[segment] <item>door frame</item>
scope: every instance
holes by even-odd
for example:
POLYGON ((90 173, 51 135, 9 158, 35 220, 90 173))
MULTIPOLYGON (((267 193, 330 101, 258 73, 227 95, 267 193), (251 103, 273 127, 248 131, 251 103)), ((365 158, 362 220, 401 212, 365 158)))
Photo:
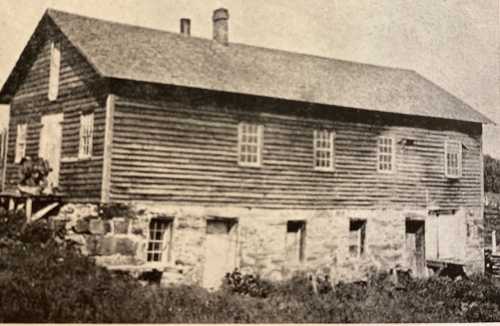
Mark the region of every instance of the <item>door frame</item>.
MULTIPOLYGON (((232 266, 233 264, 234 268, 239 268, 238 250, 239 252, 239 237, 240 239, 239 230, 239 218, 211 216, 205 220, 205 237, 207 236, 208 224, 211 222, 222 222, 227 224, 228 230, 228 239, 230 243, 234 243, 234 247, 230 249, 234 254, 232 266)), ((206 263, 207 265, 206 257, 206 253, 207 247, 204 247, 202 253, 203 251, 203 261, 201 283, 202 287, 206 286, 205 285, 206 273, 206 263)))
POLYGON ((412 272, 414 272, 416 277, 423 277, 427 276, 426 249, 426 240, 425 242, 426 235, 425 220, 417 219, 405 219, 405 248, 407 253, 410 254, 407 247, 407 235, 411 233, 415 234, 415 260, 416 270, 412 272), (409 227, 412 223, 415 228, 416 232, 409 232, 409 227), (417 254, 418 250, 417 246, 421 248, 422 253, 420 258, 417 254))
MULTIPOLYGON (((53 187, 58 187, 59 185, 60 170, 62 158, 62 146, 63 130, 64 112, 54 112, 52 113, 47 113, 42 115, 40 119, 41 127, 40 129, 39 140, 38 156, 42 159, 42 150, 46 147, 42 147, 43 141, 43 137, 44 133, 43 133, 45 125, 44 122, 44 117, 54 116, 59 117, 57 123, 59 124, 60 132, 60 136, 58 140, 59 153, 59 157, 57 159, 57 165, 58 165, 56 177, 56 182, 53 187)), ((53 165, 48 165, 52 170, 54 167, 53 165)), ((47 160, 49 159, 43 158, 47 160)))

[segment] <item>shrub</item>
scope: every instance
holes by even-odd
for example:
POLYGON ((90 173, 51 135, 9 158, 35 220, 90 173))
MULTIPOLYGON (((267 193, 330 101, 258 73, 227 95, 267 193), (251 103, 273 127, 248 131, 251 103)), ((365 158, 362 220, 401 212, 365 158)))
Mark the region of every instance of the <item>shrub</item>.
POLYGON ((259 276, 255 276, 251 274, 242 274, 237 268, 231 273, 227 273, 224 278, 223 284, 223 288, 227 291, 234 293, 245 295, 248 295, 252 297, 266 298, 272 290, 272 284, 266 280, 262 280, 259 276))

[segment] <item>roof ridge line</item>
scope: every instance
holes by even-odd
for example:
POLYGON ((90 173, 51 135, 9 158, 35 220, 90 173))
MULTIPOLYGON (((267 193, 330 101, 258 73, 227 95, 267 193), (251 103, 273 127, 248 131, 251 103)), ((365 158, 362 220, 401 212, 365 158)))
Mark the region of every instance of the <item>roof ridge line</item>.
MULTIPOLYGON (((335 61, 358 65, 362 65, 372 67, 386 69, 404 71, 414 71, 411 69, 400 67, 389 66, 343 59, 321 55, 295 51, 275 48, 237 42, 229 42, 228 46, 234 45, 238 46, 262 49, 267 51, 290 54, 298 56, 305 56, 313 58, 318 58, 324 60, 335 61)), ((96 20, 111 24, 115 24, 128 27, 153 31, 161 33, 167 33, 176 37, 187 37, 181 34, 168 30, 160 29, 141 25, 137 25, 94 17, 65 11, 51 8, 48 8, 46 12, 50 14, 50 12, 61 13, 67 15, 75 16, 87 19, 96 20)), ((190 35, 189 38, 203 41, 212 44, 217 44, 213 39, 203 37, 190 35)))

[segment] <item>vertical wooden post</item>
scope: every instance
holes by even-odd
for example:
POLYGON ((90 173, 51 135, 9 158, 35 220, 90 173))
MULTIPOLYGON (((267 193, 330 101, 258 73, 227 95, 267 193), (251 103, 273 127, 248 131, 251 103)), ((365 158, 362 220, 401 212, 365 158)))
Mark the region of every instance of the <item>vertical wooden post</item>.
POLYGON ((14 211, 15 209, 15 202, 14 198, 9 198, 9 202, 8 209, 10 211, 14 211))
POLYGON ((2 161, 0 174, 1 172, 0 179, 1 183, 0 184, 0 191, 5 191, 6 176, 7 164, 7 159, 9 135, 9 127, 7 127, 6 134, 4 141, 4 150, 3 157, 0 158, 2 161))
POLYGON ((115 95, 109 94, 107 98, 106 105, 105 135, 104 138, 103 167, 101 190, 101 202, 105 203, 109 202, 110 183, 111 175, 112 146, 113 140, 113 131, 115 103, 115 95))
POLYGON ((28 224, 31 222, 32 212, 32 198, 30 197, 29 196, 26 200, 26 208, 25 206, 26 214, 26 220, 28 224))
POLYGON ((494 230, 492 231, 491 240, 492 250, 492 254, 496 254, 496 230, 494 230))

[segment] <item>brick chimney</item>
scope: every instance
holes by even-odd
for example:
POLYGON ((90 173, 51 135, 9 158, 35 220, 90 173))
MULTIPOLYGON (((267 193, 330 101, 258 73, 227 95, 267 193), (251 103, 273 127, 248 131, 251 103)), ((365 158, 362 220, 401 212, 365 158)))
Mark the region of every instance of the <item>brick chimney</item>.
POLYGON ((180 33, 183 35, 190 36, 190 28, 191 23, 190 19, 186 18, 181 18, 180 23, 180 33))
POLYGON ((223 8, 219 8, 213 12, 213 39, 223 45, 227 45, 229 41, 228 34, 228 27, 229 13, 227 9, 223 8))

